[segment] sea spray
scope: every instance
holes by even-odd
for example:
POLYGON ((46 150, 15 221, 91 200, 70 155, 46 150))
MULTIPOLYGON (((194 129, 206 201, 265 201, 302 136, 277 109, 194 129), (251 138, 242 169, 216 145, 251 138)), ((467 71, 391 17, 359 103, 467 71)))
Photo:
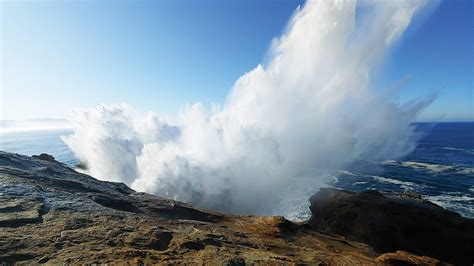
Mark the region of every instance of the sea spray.
POLYGON ((141 115, 125 104, 99 106, 90 110, 78 110, 71 116, 75 134, 62 138, 79 159, 87 162, 91 174, 99 179, 125 182, 134 189, 191 203, 203 207, 239 213, 270 214, 278 204, 278 195, 294 177, 309 169, 337 169, 361 157, 376 160, 393 159, 412 151, 418 138, 411 123, 416 117, 433 99, 431 98, 400 104, 373 88, 371 84, 375 70, 409 25, 414 15, 426 5, 424 1, 333 1, 309 1, 295 12, 282 36, 272 42, 266 64, 258 66, 238 79, 221 108, 215 107, 208 111, 199 103, 190 106, 177 116, 173 125, 152 113, 141 115))

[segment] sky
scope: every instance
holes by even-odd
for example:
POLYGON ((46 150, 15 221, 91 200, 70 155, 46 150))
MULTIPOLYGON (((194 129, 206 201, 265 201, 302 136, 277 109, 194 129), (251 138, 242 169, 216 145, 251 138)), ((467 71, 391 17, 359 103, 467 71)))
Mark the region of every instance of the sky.
MULTIPOLYGON (((86 1, 0 1, 0 89, 0 119, 65 118, 73 108, 89 108, 101 103, 125 102, 144 112, 150 110, 165 116, 176 114, 188 103, 200 102, 207 106, 225 101, 227 93, 239 77, 263 62, 272 39, 280 35, 293 12, 302 1, 259 0, 197 1, 86 1)), ((438 99, 419 116, 420 121, 474 121, 474 1, 466 0, 441 1, 431 13, 417 20, 393 50, 373 86, 389 87, 400 80, 409 79, 400 94, 401 102, 437 93, 438 99)))

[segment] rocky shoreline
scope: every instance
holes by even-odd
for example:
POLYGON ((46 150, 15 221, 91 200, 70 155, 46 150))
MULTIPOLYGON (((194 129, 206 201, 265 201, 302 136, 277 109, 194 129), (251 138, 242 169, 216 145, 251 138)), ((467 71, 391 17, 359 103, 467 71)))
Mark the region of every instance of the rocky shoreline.
POLYGON ((46 155, 29 157, 0 151, 0 263, 8 264, 113 263, 151 264, 155 263, 172 264, 176 263, 241 265, 246 264, 365 264, 423 264, 433 265, 441 263, 472 264, 474 260, 471 250, 474 245, 474 221, 420 199, 413 195, 384 195, 373 191, 354 193, 332 189, 323 189, 310 199, 313 216, 307 223, 295 223, 279 217, 229 215, 195 208, 187 204, 134 191, 124 184, 102 181, 76 171, 46 155))
POLYGON ((385 194, 372 190, 356 193, 333 189, 322 189, 310 198, 312 216, 308 222, 313 227, 326 233, 341 235, 349 239, 369 244, 375 250, 379 252, 392 252, 398 250, 408 251, 415 254, 434 257, 444 262, 453 263, 457 265, 471 265, 474 261, 474 220, 465 218, 458 214, 447 210, 429 201, 423 200, 421 196, 412 193, 406 194, 385 194))

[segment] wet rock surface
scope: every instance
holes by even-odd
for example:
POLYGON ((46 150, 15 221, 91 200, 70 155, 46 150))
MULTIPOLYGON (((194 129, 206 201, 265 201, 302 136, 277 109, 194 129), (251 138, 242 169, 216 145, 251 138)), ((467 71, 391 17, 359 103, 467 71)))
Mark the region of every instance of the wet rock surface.
POLYGON ((236 216, 198 209, 186 204, 134 191, 123 184, 98 180, 74 170, 48 156, 32 157, 0 152, 0 263, 11 264, 17 263, 32 264, 40 263, 55 264, 75 264, 110 263, 150 264, 157 263, 219 264, 242 265, 246 263, 287 264, 335 264, 356 265, 414 263, 435 264, 439 262, 436 258, 415 255, 407 252, 395 252, 383 254, 373 250, 370 246, 332 234, 327 234, 304 223, 293 223, 280 217, 236 216))
MULTIPOLYGON (((411 194, 382 194, 376 191, 367 191, 355 193, 329 188, 324 188, 310 198, 312 216, 308 224, 326 233, 341 235, 353 240, 367 243, 379 252, 393 252, 404 250, 417 254, 436 258, 446 262, 463 265, 472 265, 474 261, 474 220, 465 218, 456 213, 444 209, 428 201, 423 200, 420 196, 411 194)), ((392 261, 397 260, 385 255, 386 260, 392 261)))

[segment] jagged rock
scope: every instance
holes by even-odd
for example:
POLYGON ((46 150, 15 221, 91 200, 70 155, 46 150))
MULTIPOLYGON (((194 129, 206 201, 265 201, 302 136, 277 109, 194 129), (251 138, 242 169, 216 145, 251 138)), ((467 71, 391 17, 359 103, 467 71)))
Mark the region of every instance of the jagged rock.
MULTIPOLYGON (((433 257, 446 262, 465 265, 471 265, 474 261, 474 220, 465 218, 456 213, 444 209, 414 194, 382 194, 376 191, 367 191, 355 193, 329 188, 324 188, 310 198, 312 215, 309 224, 317 229, 327 233, 340 235, 356 241, 364 242, 372 246, 378 252, 395 252, 399 250, 404 250, 419 255, 433 257)), ((392 258, 393 254, 382 257, 383 261, 395 263, 398 258, 392 258)))
POLYGON ((76 171, 57 161, 0 152, 0 263, 49 264, 175 264, 209 264, 242 265, 246 263, 255 264, 324 264, 365 265, 385 263, 413 263, 436 264, 438 260, 406 253, 379 254, 365 244, 349 240, 343 237, 319 232, 303 223, 293 223, 281 217, 265 217, 228 215, 194 208, 189 205, 143 193, 138 193, 121 183, 100 181, 76 171))
POLYGON ((38 158, 38 159, 47 161, 51 162, 55 162, 55 158, 51 155, 44 153, 39 154, 41 155, 35 155, 31 156, 34 158, 38 158))

